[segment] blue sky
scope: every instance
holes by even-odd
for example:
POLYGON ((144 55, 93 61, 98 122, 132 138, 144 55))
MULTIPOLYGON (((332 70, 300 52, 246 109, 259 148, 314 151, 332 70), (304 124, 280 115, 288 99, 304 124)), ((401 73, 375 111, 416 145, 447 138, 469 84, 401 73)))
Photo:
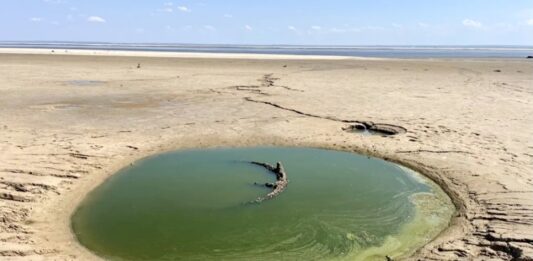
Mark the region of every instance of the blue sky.
POLYGON ((0 41, 14 40, 144 42, 241 44, 309 44, 332 45, 410 45, 421 44, 438 45, 442 44, 461 45, 491 44, 502 45, 533 45, 533 0, 410 0, 404 1, 384 0, 362 1, 350 0, 308 1, 302 0, 226 0, 222 1, 204 0, 200 1, 186 0, 181 1, 103 0, 0 0, 0 41))

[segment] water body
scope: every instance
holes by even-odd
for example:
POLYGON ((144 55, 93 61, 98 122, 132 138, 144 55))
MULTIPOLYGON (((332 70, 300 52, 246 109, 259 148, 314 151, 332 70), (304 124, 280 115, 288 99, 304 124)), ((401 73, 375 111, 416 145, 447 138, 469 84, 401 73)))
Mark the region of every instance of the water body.
POLYGON ((72 217, 72 229, 81 243, 96 254, 110 260, 384 260, 386 255, 396 257, 409 254, 433 238, 446 227, 454 211, 451 201, 440 188, 422 176, 400 166, 381 160, 351 153, 305 148, 263 147, 258 148, 218 149, 177 151, 148 158, 122 170, 89 194, 72 217), (249 164, 251 160, 273 163, 281 160, 290 179, 286 190, 276 198, 255 204, 249 202, 268 193, 271 189, 253 184, 274 181, 276 177, 260 166, 249 164))
POLYGON ((238 53, 261 54, 281 54, 304 55, 321 55, 367 57, 396 58, 524 58, 533 54, 533 46, 316 46, 294 45, 241 45, 189 44, 169 44, 115 43, 89 42, 0 42, 0 48, 35 48, 58 49, 103 50, 146 51, 169 52, 192 52, 215 53, 238 53))

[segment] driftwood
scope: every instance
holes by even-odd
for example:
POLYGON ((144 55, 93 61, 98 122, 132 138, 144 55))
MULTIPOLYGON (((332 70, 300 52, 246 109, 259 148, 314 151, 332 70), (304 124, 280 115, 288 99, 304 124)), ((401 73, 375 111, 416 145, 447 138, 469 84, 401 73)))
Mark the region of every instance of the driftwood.
POLYGON ((252 202, 259 203, 263 201, 271 199, 277 196, 284 191, 288 184, 287 174, 286 174, 282 165, 279 161, 275 167, 267 163, 253 161, 249 163, 256 165, 261 166, 265 168, 271 172, 276 175, 276 183, 265 183, 263 186, 274 189, 265 196, 259 197, 252 202))

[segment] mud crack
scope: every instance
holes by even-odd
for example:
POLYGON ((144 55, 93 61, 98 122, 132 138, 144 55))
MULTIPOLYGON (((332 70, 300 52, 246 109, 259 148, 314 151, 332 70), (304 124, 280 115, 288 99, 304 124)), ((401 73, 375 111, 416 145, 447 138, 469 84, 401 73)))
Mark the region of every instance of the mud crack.
POLYGON ((337 122, 354 124, 342 129, 346 131, 357 129, 360 128, 357 126, 364 126, 364 128, 377 132, 384 135, 393 135, 407 132, 407 129, 401 126, 397 125, 382 123, 376 123, 369 121, 353 120, 347 119, 343 119, 332 116, 323 116, 315 114, 308 113, 298 110, 286 107, 272 102, 266 101, 257 100, 250 97, 245 97, 244 100, 251 102, 264 104, 280 109, 292 112, 301 115, 308 117, 323 119, 337 122))
POLYGON ((473 154, 472 152, 457 150, 427 150, 422 149, 418 150, 412 150, 396 151, 396 153, 434 153, 441 154, 452 153, 469 154, 473 154))
POLYGON ((281 85, 277 85, 276 82, 281 78, 275 78, 272 73, 269 74, 265 74, 260 78, 257 81, 260 83, 257 85, 239 85, 228 87, 239 91, 245 91, 250 92, 256 94, 269 96, 271 94, 264 92, 264 89, 269 88, 282 88, 290 91, 303 92, 305 92, 302 90, 291 88, 287 86, 281 85))

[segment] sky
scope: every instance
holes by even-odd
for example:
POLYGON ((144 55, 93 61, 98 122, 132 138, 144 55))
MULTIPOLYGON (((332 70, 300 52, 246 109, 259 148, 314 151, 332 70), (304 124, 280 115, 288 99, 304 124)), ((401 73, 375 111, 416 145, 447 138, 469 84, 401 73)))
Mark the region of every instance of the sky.
POLYGON ((239 44, 364 45, 533 45, 533 0, 365 0, 330 0, 326 1, 306 0, 200 0, 161 1, 147 0, 0 0, 0 41, 84 41, 107 42, 164 43, 239 44))

